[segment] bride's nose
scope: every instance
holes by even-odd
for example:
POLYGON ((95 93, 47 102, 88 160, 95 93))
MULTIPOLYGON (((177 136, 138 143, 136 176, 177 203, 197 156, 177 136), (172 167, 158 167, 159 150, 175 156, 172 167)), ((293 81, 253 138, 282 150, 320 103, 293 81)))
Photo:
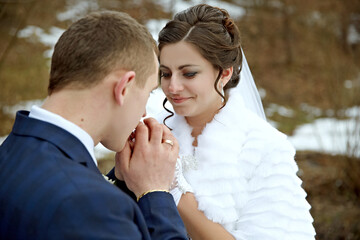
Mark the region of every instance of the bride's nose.
POLYGON ((183 86, 180 79, 179 80, 176 76, 172 76, 169 83, 168 89, 170 93, 174 94, 182 91, 183 90, 183 86))

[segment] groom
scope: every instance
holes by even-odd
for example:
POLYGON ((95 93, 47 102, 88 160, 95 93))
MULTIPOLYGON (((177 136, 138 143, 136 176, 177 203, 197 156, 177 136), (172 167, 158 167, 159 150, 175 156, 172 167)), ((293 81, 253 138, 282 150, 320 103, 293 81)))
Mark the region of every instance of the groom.
POLYGON ((0 147, 0 239, 176 239, 186 239, 185 229, 177 211, 173 198, 168 192, 174 173, 174 168, 178 152, 178 144, 168 129, 151 119, 138 122, 146 114, 145 107, 149 94, 157 85, 158 68, 156 44, 146 28, 124 13, 106 11, 91 14, 76 22, 60 37, 53 54, 50 73, 49 94, 42 107, 33 107, 30 112, 18 111, 12 132, 0 147), (117 152, 115 174, 117 178, 125 181, 127 186, 137 197, 137 202, 105 180, 98 170, 93 148, 100 142, 109 149, 117 152), (127 139, 135 128, 131 141, 127 139))

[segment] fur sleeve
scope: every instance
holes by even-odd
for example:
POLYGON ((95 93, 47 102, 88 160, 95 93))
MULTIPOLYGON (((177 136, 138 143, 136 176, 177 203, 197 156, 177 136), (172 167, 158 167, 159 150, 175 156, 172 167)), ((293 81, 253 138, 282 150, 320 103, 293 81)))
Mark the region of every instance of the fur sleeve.
MULTIPOLYGON (((261 160, 249 177, 248 184, 248 194, 246 203, 242 207, 241 212, 235 226, 230 230, 237 239, 272 239, 276 240, 283 239, 301 240, 314 239, 315 231, 312 225, 313 220, 309 212, 311 207, 306 200, 306 194, 301 185, 302 181, 296 175, 298 168, 294 160, 295 150, 284 136, 269 139, 263 143, 263 147, 267 150, 262 154, 261 160)), ((244 150, 241 158, 251 157, 251 154, 255 151, 256 145, 251 146, 249 141, 250 146, 244 146, 244 150)), ((257 144, 261 141, 256 141, 257 144)))

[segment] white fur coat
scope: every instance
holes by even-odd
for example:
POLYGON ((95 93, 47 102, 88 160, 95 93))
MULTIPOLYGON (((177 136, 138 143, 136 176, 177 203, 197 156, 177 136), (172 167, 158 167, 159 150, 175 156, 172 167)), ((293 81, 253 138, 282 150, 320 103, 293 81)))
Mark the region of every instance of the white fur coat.
MULTIPOLYGON (((195 149, 192 145, 194 139, 191 135, 192 128, 188 125, 184 117, 176 115, 170 118, 166 122, 179 142, 181 158, 189 160, 182 163, 184 177, 191 186, 198 203, 199 209, 212 221, 220 224, 237 239, 248 240, 252 239, 267 240, 293 240, 297 239, 301 240, 314 239, 315 231, 312 224, 313 220, 309 212, 310 206, 306 200, 306 193, 301 187, 302 182, 296 175, 298 168, 294 160, 295 150, 288 141, 286 136, 278 131, 265 121, 244 107, 243 99, 237 94, 230 91, 230 95, 228 103, 214 118, 212 122, 208 123, 197 140, 198 145, 195 149)), ((157 119, 161 121, 169 114, 163 113, 157 119)))

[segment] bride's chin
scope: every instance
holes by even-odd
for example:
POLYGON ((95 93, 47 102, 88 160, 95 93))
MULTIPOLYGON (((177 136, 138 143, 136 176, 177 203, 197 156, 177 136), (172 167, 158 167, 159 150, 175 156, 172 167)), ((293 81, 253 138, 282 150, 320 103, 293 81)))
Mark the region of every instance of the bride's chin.
POLYGON ((174 109, 175 113, 178 115, 182 116, 187 117, 188 113, 189 112, 185 110, 187 109, 175 108, 174 109))

